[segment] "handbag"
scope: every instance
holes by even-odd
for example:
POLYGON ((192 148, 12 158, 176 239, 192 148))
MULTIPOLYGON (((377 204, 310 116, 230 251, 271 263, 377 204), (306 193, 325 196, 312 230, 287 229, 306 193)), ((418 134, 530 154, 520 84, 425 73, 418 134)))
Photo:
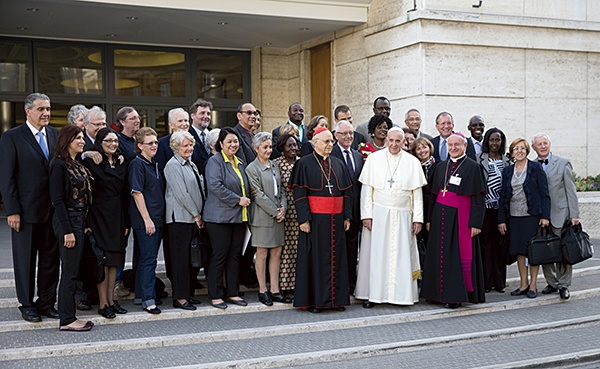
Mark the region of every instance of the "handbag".
POLYGON ((536 234, 532 237, 528 243, 528 250, 527 254, 530 265, 538 265, 549 264, 558 262, 562 262, 563 258, 562 254, 561 241, 560 237, 556 235, 547 227, 543 227, 540 225, 537 229, 536 234))
POLYGON ((561 240, 563 259, 564 263, 572 265, 579 263, 592 257, 593 255, 593 245, 591 244, 589 235, 583 230, 581 224, 573 225, 570 220, 567 220, 564 225, 561 232, 561 240))
POLYGON ((90 245, 92 251, 96 259, 95 268, 96 266, 96 274, 95 272, 96 280, 96 284, 103 282, 105 278, 105 273, 104 268, 106 257, 102 248, 97 245, 95 238, 91 232, 87 231, 85 234, 86 240, 90 245))

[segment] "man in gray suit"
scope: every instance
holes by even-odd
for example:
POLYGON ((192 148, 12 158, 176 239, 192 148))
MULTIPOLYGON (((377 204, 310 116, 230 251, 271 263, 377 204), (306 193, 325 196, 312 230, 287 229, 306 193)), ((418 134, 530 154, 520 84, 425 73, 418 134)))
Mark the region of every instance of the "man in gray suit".
POLYGON ((420 111, 415 108, 410 108, 405 114, 405 119, 404 121, 406 126, 416 132, 418 133, 415 138, 424 137, 431 141, 433 137, 426 133, 421 130, 422 121, 420 111))
MULTIPOLYGON (((569 160, 555 155, 551 153, 551 142, 549 136, 543 133, 538 133, 532 139, 532 147, 538 155, 537 159, 541 164, 548 178, 548 185, 551 202, 551 216, 550 223, 552 231, 559 236, 564 223, 569 218, 574 225, 579 224, 579 213, 575 182, 572 167, 569 160)), ((571 296, 567 287, 570 286, 572 278, 572 266, 563 263, 543 264, 543 269, 544 275, 548 284, 541 293, 548 294, 559 291, 561 299, 567 299, 571 296)))

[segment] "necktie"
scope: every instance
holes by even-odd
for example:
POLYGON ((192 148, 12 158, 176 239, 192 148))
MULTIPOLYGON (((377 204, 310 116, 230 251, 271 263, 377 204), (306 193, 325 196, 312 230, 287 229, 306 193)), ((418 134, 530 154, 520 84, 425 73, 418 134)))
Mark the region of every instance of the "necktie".
POLYGON ((303 140, 304 135, 303 133, 303 129, 304 127, 302 123, 298 126, 299 141, 302 142, 303 140))
POLYGON ((200 134, 200 138, 202 145, 205 145, 205 133, 203 130, 200 134))
POLYGON ((43 134, 40 130, 37 134, 37 135, 39 138, 39 144, 47 160, 49 159, 49 154, 48 147, 43 134))
POLYGON ((547 158, 545 159, 538 159, 538 161, 540 164, 544 164, 546 165, 548 164, 548 160, 547 158))
POLYGON ((447 144, 445 139, 444 138, 441 144, 440 153, 440 158, 443 162, 444 161, 447 159, 447 144))
POLYGON ((349 150, 344 150, 344 151, 346 158, 346 164, 348 168, 349 173, 352 180, 354 180, 355 172, 352 163, 349 150))

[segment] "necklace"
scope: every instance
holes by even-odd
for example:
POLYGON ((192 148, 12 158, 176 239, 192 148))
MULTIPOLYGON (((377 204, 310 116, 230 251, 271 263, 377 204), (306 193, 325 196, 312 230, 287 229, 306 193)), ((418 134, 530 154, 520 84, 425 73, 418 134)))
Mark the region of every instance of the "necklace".
POLYGON ((382 146, 378 146, 375 142, 376 141, 372 140, 371 143, 377 150, 380 150, 386 147, 385 141, 382 146))
POLYGON ((392 172, 390 168, 389 157, 389 151, 386 155, 388 170, 391 174, 390 178, 391 179, 386 182, 390 183, 390 188, 392 188, 392 187, 395 182, 393 179, 394 176, 399 166, 400 160, 401 162, 401 157, 398 158, 398 161, 395 168, 393 172, 392 172))
POLYGON ((448 168, 451 161, 452 163, 452 160, 447 160, 447 162, 445 172, 445 177, 444 175, 445 180, 444 187, 442 191, 442 196, 445 197, 446 192, 448 192, 447 186, 451 177, 456 173, 462 164, 466 160, 461 161, 459 165, 450 173, 450 177, 448 177, 448 168))
POLYGON ((521 179, 519 178, 523 177, 524 173, 526 173, 527 168, 527 164, 526 163, 522 171, 518 172, 517 171, 517 167, 515 163, 515 168, 514 175, 517 179, 521 179), (521 174, 516 174, 519 173, 521 174))
POLYGON ((332 189, 333 187, 330 182, 331 172, 331 167, 330 158, 325 159, 328 163, 328 173, 325 173, 325 171, 314 151, 313 150, 313 155, 319 166, 323 175, 327 181, 327 185, 324 187, 327 187, 329 191, 330 195, 332 195, 332 189))

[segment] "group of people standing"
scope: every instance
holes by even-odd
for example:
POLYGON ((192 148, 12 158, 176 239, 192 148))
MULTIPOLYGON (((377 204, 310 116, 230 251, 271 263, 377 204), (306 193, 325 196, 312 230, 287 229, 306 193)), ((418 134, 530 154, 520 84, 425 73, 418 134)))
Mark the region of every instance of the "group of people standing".
MULTIPOLYGON (((261 304, 290 303, 316 314, 324 309, 345 310, 352 294, 368 309, 379 303, 410 305, 422 298, 454 308, 465 302, 485 302, 485 291, 504 292, 508 255, 516 256, 522 284, 511 294, 537 297, 537 267, 526 264, 526 243, 539 225, 559 233, 566 219, 578 224, 578 209, 571 163, 550 153, 550 138, 542 133, 531 140, 540 162, 526 159, 531 146, 522 138, 513 141, 506 156, 506 136, 497 127, 484 132, 483 120, 476 116, 469 122, 470 138, 455 132, 452 114, 444 112, 435 117, 439 136, 431 137, 420 130, 421 116, 416 108, 406 112, 404 129, 390 120, 391 105, 385 97, 375 99, 371 121, 354 126, 348 106, 336 107, 334 132, 329 131, 326 117, 317 116, 305 127, 303 106, 295 102, 288 108, 289 121, 271 133, 258 132, 260 113, 250 102, 238 106, 236 127, 209 130, 212 104, 199 98, 188 110, 173 108, 167 116, 172 133, 162 138, 150 127, 140 127, 140 116, 132 106, 117 111, 118 131, 107 127, 106 114, 99 108, 72 107, 73 123, 58 131, 50 126, 50 98, 35 92, 25 99, 26 123, 3 134, 0 143, 0 186, 12 235, 16 288, 23 320, 39 323, 42 316, 60 319, 59 330, 88 331, 94 323, 76 319, 76 298, 85 241, 101 250, 103 263, 94 273, 99 300, 98 313, 109 319, 127 312, 112 295, 124 263, 127 237, 134 234, 135 303, 151 314, 161 313, 155 287, 158 252, 162 241, 174 307, 192 311, 201 302, 193 297, 199 265, 192 267, 191 244, 200 245, 211 305, 222 310, 230 304, 247 306, 238 286, 246 268, 254 271, 261 304), (36 255, 38 262, 38 300, 33 301, 36 255), (58 285, 58 311, 54 308, 58 285)), ((568 299, 572 269, 565 264, 543 266, 548 285, 541 293, 560 292, 561 298, 568 299)))

